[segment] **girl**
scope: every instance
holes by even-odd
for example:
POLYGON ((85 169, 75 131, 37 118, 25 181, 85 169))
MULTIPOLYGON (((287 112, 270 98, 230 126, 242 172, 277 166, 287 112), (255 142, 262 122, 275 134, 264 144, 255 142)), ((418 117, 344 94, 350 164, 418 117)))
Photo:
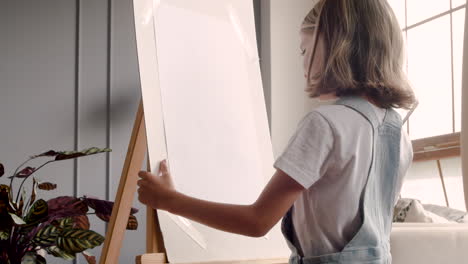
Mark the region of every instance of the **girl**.
POLYGON ((301 28, 302 44, 307 91, 311 97, 317 97, 322 100, 335 100, 334 104, 320 107, 310 112, 301 122, 286 148, 274 164, 276 172, 256 202, 250 206, 222 204, 192 198, 176 191, 165 160, 161 164, 161 177, 143 171, 139 173, 139 201, 154 208, 171 212, 220 230, 255 237, 262 237, 283 217, 282 230, 292 253, 289 263, 391 263, 389 240, 393 208, 400 190, 402 179, 412 159, 412 148, 406 135, 402 130, 402 120, 393 108, 410 108, 416 101, 403 72, 403 42, 400 28, 387 0, 320 0, 305 19, 301 28))

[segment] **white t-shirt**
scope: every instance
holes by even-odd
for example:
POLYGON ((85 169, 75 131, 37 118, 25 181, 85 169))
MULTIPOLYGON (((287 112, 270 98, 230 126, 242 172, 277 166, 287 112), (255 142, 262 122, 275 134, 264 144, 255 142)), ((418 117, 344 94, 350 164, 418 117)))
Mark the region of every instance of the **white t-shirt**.
MULTIPOLYGON (((274 167, 283 171, 300 184, 306 189, 293 205, 292 218, 295 233, 293 244, 300 245, 299 252, 302 256, 310 257, 340 252, 353 237, 358 230, 362 223, 359 211, 359 199, 365 184, 372 153, 372 128, 369 122, 356 111, 341 105, 326 105, 318 108, 309 113, 300 123, 297 130, 290 140, 285 150, 275 162, 274 167)), ((406 132, 402 131, 400 147, 401 158, 400 162, 398 188, 397 193, 399 194, 404 176, 412 160, 413 154, 411 144, 406 132)), ((375 112, 381 123, 385 115, 386 110, 373 106, 375 112)))

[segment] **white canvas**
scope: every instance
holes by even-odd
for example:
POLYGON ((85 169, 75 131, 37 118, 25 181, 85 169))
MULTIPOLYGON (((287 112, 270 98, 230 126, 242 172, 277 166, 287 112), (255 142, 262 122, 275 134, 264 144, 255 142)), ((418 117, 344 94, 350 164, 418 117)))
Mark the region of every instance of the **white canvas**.
MULTIPOLYGON (((162 1, 134 0, 138 52, 150 163, 153 171, 157 171, 158 162, 167 157, 178 190, 194 197, 225 203, 246 204, 253 203, 273 173, 273 157, 261 80, 255 33, 254 17, 252 1, 246 0, 168 0, 162 1)), ((288 257, 289 253, 277 226, 266 238, 254 239, 222 232, 194 223, 187 225, 185 221, 159 212, 165 243, 171 263, 288 257)))

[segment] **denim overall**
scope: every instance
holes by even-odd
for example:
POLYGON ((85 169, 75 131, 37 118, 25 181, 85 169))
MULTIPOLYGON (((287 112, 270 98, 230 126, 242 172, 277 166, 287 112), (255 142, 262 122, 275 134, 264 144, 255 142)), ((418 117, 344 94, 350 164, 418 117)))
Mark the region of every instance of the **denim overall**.
POLYGON ((293 229, 290 209, 282 221, 282 231, 292 252, 289 262, 291 264, 322 264, 326 263, 347 264, 391 264, 390 243, 390 236, 392 221, 393 206, 395 201, 400 155, 400 142, 402 122, 400 116, 392 109, 387 110, 381 125, 370 103, 359 97, 343 97, 335 103, 352 109, 364 117, 371 125, 373 129, 373 138, 372 159, 365 186, 361 194, 360 203, 360 211, 363 221, 362 225, 354 237, 344 248, 341 252, 321 256, 301 257, 292 242, 293 229))

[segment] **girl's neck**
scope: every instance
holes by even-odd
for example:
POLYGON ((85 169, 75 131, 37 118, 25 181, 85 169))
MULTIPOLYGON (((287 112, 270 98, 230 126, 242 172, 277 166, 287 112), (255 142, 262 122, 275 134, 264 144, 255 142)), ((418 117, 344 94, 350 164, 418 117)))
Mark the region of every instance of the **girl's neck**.
POLYGON ((334 100, 338 99, 338 98, 335 93, 329 93, 325 94, 322 94, 317 98, 322 101, 327 101, 334 100))

